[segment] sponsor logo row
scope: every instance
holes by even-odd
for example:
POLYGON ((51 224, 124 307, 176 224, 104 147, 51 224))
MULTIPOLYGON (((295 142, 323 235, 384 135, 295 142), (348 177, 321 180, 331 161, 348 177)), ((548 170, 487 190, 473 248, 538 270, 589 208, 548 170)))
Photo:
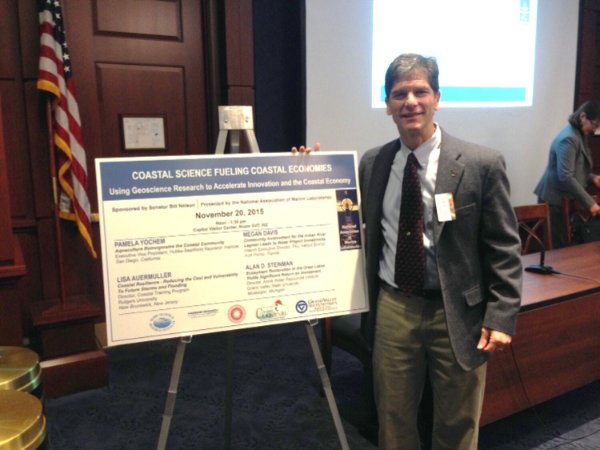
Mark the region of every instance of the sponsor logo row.
MULTIPOLYGON (((256 318, 261 321, 282 320, 288 316, 288 306, 284 304, 282 300, 277 300, 271 305, 263 306, 256 308, 256 318)), ((151 317, 149 327, 156 331, 165 331, 171 329, 175 323, 175 319, 173 315, 168 313, 160 313, 151 317)), ((228 309, 227 316, 230 322, 235 323, 243 323, 247 317, 246 309, 243 305, 235 304, 228 309)), ((208 309, 188 312, 188 317, 193 318, 209 317, 214 316, 218 313, 218 309, 208 309)), ((294 308, 298 314, 304 314, 308 312, 310 308, 308 302, 304 300, 298 300, 295 304, 294 308)), ((316 311, 323 308, 317 307, 316 311)))

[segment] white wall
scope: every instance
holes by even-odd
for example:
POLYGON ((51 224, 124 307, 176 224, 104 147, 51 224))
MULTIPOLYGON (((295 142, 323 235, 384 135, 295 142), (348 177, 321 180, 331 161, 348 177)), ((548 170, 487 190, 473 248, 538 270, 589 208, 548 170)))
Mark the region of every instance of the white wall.
MULTIPOLYGON (((533 107, 474 109, 441 109, 436 114, 436 119, 445 130, 461 138, 499 149, 505 156, 512 189, 512 199, 514 206, 537 201, 532 192, 546 165, 549 147, 554 136, 566 123, 568 115, 573 111, 578 20, 578 0, 539 0, 533 107)), ((372 4, 367 0, 306 0, 307 86, 307 144, 321 142, 323 150, 357 150, 360 154, 368 149, 397 137, 396 127, 383 109, 370 109, 371 67, 371 26, 372 4)), ((399 27, 403 20, 417 20, 423 22, 423 32, 436 32, 427 30, 427 15, 436 11, 427 11, 419 18, 399 18, 399 27)))

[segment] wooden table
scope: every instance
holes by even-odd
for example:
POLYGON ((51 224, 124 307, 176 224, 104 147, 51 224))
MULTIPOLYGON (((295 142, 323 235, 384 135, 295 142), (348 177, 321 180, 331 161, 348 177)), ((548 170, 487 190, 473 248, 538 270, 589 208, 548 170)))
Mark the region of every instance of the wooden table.
MULTIPOLYGON (((542 275, 524 271, 522 303, 517 325, 517 332, 510 347, 493 355, 488 365, 485 396, 481 421, 482 426, 560 395, 596 380, 600 379, 600 241, 546 252, 546 263, 561 274, 542 275)), ((524 267, 539 263, 539 253, 522 256, 524 267)))

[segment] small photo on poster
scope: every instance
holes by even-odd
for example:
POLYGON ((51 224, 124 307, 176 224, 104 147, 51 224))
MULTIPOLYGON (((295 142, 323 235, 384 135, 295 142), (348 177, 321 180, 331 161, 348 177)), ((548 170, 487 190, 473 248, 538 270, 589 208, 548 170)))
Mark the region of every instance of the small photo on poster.
POLYGON ((336 191, 336 197, 338 220, 340 239, 340 250, 353 250, 361 248, 361 232, 358 198, 356 189, 341 189, 336 191))

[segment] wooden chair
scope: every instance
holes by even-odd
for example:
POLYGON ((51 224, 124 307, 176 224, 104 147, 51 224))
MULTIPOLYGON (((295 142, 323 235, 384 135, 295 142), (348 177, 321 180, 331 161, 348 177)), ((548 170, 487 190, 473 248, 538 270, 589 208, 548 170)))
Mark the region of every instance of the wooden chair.
POLYGON ((550 220, 549 207, 547 203, 536 204, 517 206, 513 207, 515 212, 519 226, 519 233, 521 238, 522 246, 521 252, 523 255, 541 251, 540 240, 543 244, 545 250, 553 249, 551 224, 550 220))
MULTIPOLYGON (((585 220, 589 219, 590 213, 576 201, 564 197, 562 205, 563 226, 565 231, 565 245, 574 245, 573 236, 573 221, 574 215, 578 215, 585 220)), ((598 203, 600 203, 600 194, 595 194, 591 197, 598 203)))

